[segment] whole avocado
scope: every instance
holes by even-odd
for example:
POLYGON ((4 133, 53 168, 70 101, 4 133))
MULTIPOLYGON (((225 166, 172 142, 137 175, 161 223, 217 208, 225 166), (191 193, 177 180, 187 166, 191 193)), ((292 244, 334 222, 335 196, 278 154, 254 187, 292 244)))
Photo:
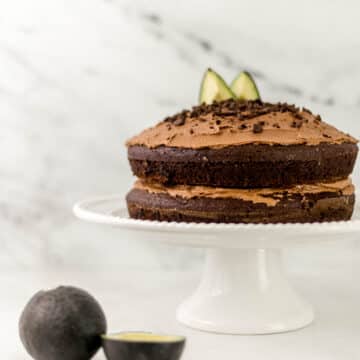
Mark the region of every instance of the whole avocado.
POLYGON ((67 286, 61 286, 52 290, 46 291, 40 291, 33 296, 24 309, 21 315, 19 325, 20 338, 25 348, 32 357, 37 360, 88 360, 95 354, 101 345, 101 339, 100 335, 106 332, 106 321, 104 313, 98 302, 87 292, 78 288, 67 286))

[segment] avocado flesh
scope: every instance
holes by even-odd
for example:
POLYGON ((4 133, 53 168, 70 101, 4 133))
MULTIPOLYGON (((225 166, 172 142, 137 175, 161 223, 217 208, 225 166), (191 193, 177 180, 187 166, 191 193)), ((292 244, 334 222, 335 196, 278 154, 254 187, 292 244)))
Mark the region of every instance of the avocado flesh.
POLYGON ((184 338, 180 336, 168 335, 162 335, 150 333, 142 332, 129 332, 127 333, 123 333, 104 335, 101 337, 104 339, 120 341, 146 342, 154 342, 158 343, 167 342, 175 342, 182 341, 185 339, 184 338))
POLYGON ((211 69, 208 69, 204 75, 201 85, 200 91, 199 102, 201 103, 210 104, 216 101, 221 101, 229 99, 235 99, 236 97, 232 90, 228 87, 226 83, 221 76, 211 69))
POLYGON ((239 74, 234 80, 231 84, 231 89, 236 96, 239 100, 256 100, 260 99, 260 94, 258 90, 255 82, 251 75, 248 72, 244 71, 239 74))

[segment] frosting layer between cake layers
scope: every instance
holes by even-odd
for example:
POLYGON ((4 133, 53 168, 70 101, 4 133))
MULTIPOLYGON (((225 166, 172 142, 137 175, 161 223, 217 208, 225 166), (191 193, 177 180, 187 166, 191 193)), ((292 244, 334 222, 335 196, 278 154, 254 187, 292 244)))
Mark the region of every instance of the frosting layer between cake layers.
POLYGON ((179 197, 184 199, 203 198, 229 198, 250 201, 254 203, 263 203, 269 206, 274 206, 284 198, 293 195, 299 195, 323 193, 332 193, 340 195, 352 195, 354 192, 354 187, 350 179, 347 179, 338 181, 326 183, 307 184, 297 185, 286 188, 270 188, 248 189, 221 188, 217 187, 195 186, 180 185, 172 186, 166 186, 156 183, 151 183, 141 180, 137 180, 134 185, 134 189, 142 190, 154 194, 166 194, 172 197, 179 197))

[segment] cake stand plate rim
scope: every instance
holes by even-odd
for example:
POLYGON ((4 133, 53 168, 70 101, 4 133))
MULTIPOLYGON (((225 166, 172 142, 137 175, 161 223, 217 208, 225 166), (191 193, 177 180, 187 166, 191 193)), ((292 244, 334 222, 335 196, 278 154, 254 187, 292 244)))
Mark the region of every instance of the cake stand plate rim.
MULTIPOLYGON (((316 238, 319 240, 329 240, 334 237, 325 235, 360 234, 360 204, 355 205, 355 209, 353 219, 346 221, 314 223, 261 224, 243 224, 207 223, 188 223, 166 222, 132 219, 128 216, 123 197, 118 195, 93 197, 76 203, 73 208, 74 214, 79 218, 89 222, 107 225, 132 231, 152 233, 167 233, 178 234, 191 233, 195 235, 206 235, 208 239, 222 237, 226 238, 235 236, 241 234, 247 237, 254 236, 254 240, 270 237, 274 239, 274 235, 281 235, 281 239, 299 238, 303 239, 316 238)), ((185 240, 185 245, 191 245, 191 239, 185 240)), ((236 240, 241 242, 241 236, 236 240)), ((204 248, 207 242, 203 241, 204 248)))

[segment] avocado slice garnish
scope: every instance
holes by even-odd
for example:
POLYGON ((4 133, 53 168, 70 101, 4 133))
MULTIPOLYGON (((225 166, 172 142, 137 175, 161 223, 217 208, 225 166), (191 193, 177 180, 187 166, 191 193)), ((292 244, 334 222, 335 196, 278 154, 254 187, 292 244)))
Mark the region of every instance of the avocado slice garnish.
POLYGON ((245 71, 242 71, 233 81, 230 87, 232 91, 236 96, 239 100, 256 100, 260 99, 260 94, 257 87, 255 82, 249 72, 245 71))
POLYGON ((229 99, 235 99, 236 97, 232 91, 221 76, 213 70, 209 68, 205 73, 202 80, 200 91, 199 99, 200 105, 201 103, 210 104, 216 101, 221 101, 229 99))

